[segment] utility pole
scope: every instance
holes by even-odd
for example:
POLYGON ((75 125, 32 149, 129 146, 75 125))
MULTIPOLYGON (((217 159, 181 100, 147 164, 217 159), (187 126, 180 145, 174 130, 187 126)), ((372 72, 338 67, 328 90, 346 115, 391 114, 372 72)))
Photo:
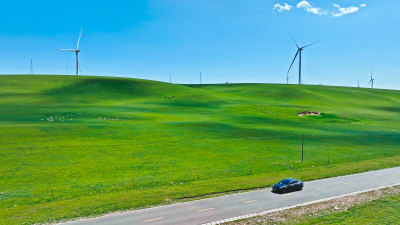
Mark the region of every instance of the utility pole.
POLYGON ((301 149, 302 153, 302 157, 301 162, 304 162, 304 147, 303 149, 304 145, 304 134, 302 134, 302 148, 301 149))

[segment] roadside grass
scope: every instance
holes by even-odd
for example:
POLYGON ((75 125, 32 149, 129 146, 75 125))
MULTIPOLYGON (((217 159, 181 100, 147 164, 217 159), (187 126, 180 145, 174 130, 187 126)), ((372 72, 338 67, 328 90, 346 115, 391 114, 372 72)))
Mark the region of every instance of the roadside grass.
POLYGON ((398 224, 400 220, 400 186, 394 186, 385 188, 342 197, 322 202, 294 208, 286 210, 269 213, 264 215, 226 223, 228 225, 272 225, 299 224, 303 225, 308 224, 386 224, 398 224))
POLYGON ((178 85, 152 81, 124 78, 69 76, 0 76, 0 215, 0 224, 28 224, 62 220, 169 203, 210 194, 268 186, 286 176, 307 180, 340 175, 400 165, 399 154, 400 126, 399 115, 400 91, 387 90, 301 85, 240 84, 218 85, 178 85), (306 110, 323 112, 321 117, 297 117, 297 113, 306 110), (305 162, 300 164, 301 134, 305 135, 305 162))
MULTIPOLYGON (((334 213, 319 217, 310 219, 306 221, 300 222, 295 224, 300 224, 304 225, 309 224, 357 224, 361 225, 384 224, 386 225, 399 224, 400 220, 400 195, 396 195, 398 196, 387 197, 379 199, 360 205, 352 207, 347 211, 340 212, 338 213, 334 213)), ((301 219, 305 220, 305 218, 301 219)))

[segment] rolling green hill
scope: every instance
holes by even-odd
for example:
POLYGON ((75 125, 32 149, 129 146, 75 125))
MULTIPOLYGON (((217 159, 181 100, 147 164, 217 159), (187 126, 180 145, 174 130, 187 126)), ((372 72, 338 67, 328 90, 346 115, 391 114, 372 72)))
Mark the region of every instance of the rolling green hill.
POLYGON ((400 165, 400 91, 357 88, 302 85, 256 84, 192 85, 178 85, 146 80, 124 78, 72 76, 8 76, 2 75, 0 82, 0 224, 27 224, 94 215, 108 212, 168 203, 209 194, 267 186, 287 175, 307 180, 400 165), (321 116, 297 116, 297 113, 308 110, 322 112, 321 116), (300 163, 301 137, 304 133, 304 163, 300 163))

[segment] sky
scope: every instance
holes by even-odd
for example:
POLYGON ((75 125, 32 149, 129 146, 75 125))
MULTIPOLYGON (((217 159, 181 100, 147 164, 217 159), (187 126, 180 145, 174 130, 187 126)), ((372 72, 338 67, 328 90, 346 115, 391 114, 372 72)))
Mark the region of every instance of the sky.
MULTIPOLYGON (((357 76, 362 87, 367 87, 373 67, 376 88, 400 89, 400 31, 398 27, 400 23, 400 1, 396 0, 242 0, 148 0, 80 1, 76 0, 62 1, 39 0, 35 1, 2 1, 0 9, 0 74, 30 74, 30 60, 32 59, 34 74, 74 74, 75 56, 74 52, 59 52, 57 48, 74 48, 82 27, 83 31, 80 46, 81 75, 93 75, 129 77, 169 82, 170 75, 173 83, 199 83, 199 74, 202 70, 202 83, 286 83, 286 74, 297 49, 289 34, 294 36, 299 45, 306 45, 318 40, 318 43, 305 49, 302 54, 302 79, 304 84, 316 84, 346 86, 357 86, 357 76)), ((298 62, 296 61, 289 75, 289 83, 298 83, 298 62)))

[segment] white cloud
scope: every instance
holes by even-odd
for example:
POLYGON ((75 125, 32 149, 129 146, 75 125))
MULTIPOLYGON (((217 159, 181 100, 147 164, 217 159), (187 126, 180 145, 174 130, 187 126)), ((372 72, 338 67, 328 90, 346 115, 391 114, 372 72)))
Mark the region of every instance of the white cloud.
POLYGON ((333 4, 333 6, 337 8, 339 12, 332 12, 332 15, 335 17, 340 17, 347 14, 355 13, 355 12, 359 11, 359 8, 354 6, 352 6, 345 8, 339 7, 341 6, 337 4, 333 4))
POLYGON ((302 1, 297 4, 297 8, 304 8, 304 10, 308 11, 306 12, 312 13, 316 15, 326 15, 327 13, 323 9, 315 7, 312 6, 308 1, 304 0, 302 1))
MULTIPOLYGON (((335 10, 327 10, 313 6, 310 1, 305 0, 301 0, 296 6, 298 9, 302 9, 310 13, 317 15, 328 15, 329 12, 334 17, 341 17, 344 15, 353 13, 357 12, 363 7, 367 7, 367 4, 363 3, 359 5, 359 7, 355 6, 351 6, 346 8, 342 7, 338 4, 333 4, 335 10)), ((278 3, 274 5, 273 10, 275 10, 279 12, 290 11, 294 8, 293 6, 288 4, 289 3, 278 3)))
POLYGON ((283 5, 282 5, 278 3, 279 4, 275 4, 273 8, 273 9, 278 11, 279 12, 286 11, 290 11, 293 7, 293 6, 286 4, 288 3, 283 3, 283 5))

